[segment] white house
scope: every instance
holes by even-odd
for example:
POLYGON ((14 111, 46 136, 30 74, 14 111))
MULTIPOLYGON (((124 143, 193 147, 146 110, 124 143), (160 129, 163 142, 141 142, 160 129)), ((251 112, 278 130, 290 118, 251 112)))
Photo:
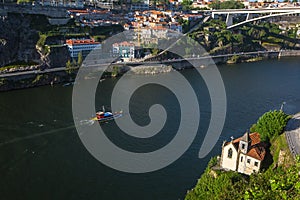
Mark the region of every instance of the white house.
POLYGON ((130 59, 135 58, 135 44, 131 42, 123 41, 125 42, 115 43, 113 45, 113 53, 115 56, 119 56, 124 59, 130 59))
POLYGON ((230 170, 239 172, 245 174, 249 175, 253 173, 257 172, 261 169, 261 165, 265 157, 266 153, 265 144, 260 141, 260 137, 259 133, 246 133, 241 137, 237 139, 228 142, 224 141, 222 148, 222 152, 220 162, 220 166, 226 170, 230 170))

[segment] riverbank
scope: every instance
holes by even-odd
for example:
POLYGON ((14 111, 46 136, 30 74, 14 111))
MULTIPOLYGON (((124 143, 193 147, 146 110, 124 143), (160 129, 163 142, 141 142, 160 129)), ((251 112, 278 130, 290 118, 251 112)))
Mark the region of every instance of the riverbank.
POLYGON ((133 74, 139 74, 152 75, 162 73, 168 73, 172 71, 173 71, 173 69, 171 65, 166 65, 160 64, 162 65, 149 65, 144 66, 144 65, 136 67, 130 67, 130 69, 129 71, 133 74))
MULTIPOLYGON (((138 66, 139 63, 118 63, 114 65, 104 74, 106 78, 120 76, 126 72, 131 71, 133 75, 136 74, 144 74, 153 75, 159 73, 167 73, 173 70, 180 70, 189 69, 193 67, 189 61, 192 61, 196 59, 203 60, 204 63, 209 60, 213 59, 216 64, 233 64, 247 62, 255 62, 260 61, 264 59, 279 59, 285 57, 300 57, 300 51, 294 50, 276 51, 245 52, 223 55, 216 55, 203 57, 161 61, 162 64, 145 64, 138 66), (136 66, 129 66, 131 65, 138 65, 136 66)), ((0 91, 7 91, 17 89, 21 89, 40 86, 45 85, 50 85, 63 83, 70 82, 74 81, 77 73, 78 68, 71 69, 67 69, 63 68, 55 68, 42 71, 37 70, 13 73, 8 73, 0 74, 0 91)))
POLYGON ((46 85, 51 85, 68 82, 71 82, 75 80, 76 74, 75 72, 69 73, 65 71, 57 71, 53 72, 44 73, 34 74, 36 73, 28 74, 24 74, 12 76, 9 76, 5 78, 0 78, 0 91, 8 91, 12 90, 29 88, 41 86, 46 85))
POLYGON ((264 59, 272 59, 277 58, 279 59, 283 57, 300 57, 300 50, 281 50, 279 51, 259 51, 256 53, 250 54, 246 52, 236 53, 231 56, 227 57, 226 63, 225 60, 224 60, 218 63, 227 64, 234 64, 246 62, 255 62, 260 61, 264 59))

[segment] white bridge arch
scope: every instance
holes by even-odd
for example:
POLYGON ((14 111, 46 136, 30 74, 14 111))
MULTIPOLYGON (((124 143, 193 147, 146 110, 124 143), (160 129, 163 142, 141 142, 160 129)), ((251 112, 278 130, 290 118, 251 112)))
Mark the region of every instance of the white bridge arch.
POLYGON ((226 21, 227 29, 230 29, 247 23, 267 18, 279 16, 288 15, 299 15, 300 13, 300 7, 290 7, 286 8, 274 8, 254 9, 234 9, 216 10, 212 10, 211 13, 213 19, 217 15, 226 15, 226 21), (247 14, 246 20, 243 21, 236 24, 233 24, 233 15, 237 15, 235 14, 247 14), (254 14, 269 14, 257 17, 253 17, 254 14))

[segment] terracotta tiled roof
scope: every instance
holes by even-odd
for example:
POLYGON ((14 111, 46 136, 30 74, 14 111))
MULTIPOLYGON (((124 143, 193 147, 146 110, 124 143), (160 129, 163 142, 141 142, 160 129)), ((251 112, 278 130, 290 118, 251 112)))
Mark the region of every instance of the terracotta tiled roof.
POLYGON ((68 10, 69 12, 76 13, 88 13, 88 11, 86 10, 79 10, 71 9, 73 10, 68 10))
POLYGON ((150 13, 158 15, 163 13, 160 11, 152 10, 148 12, 150 12, 150 13))
POLYGON ((153 26, 153 30, 166 30, 168 29, 162 26, 155 26, 154 28, 153 26))
POLYGON ((131 42, 124 41, 119 43, 114 43, 113 46, 136 46, 131 42))
POLYGON ((254 146, 251 147, 247 154, 249 156, 261 161, 264 160, 265 154, 266 156, 266 151, 264 145, 263 146, 261 142, 260 145, 254 146))
MULTIPOLYGON (((251 141, 251 145, 249 148, 249 152, 248 150, 247 155, 254 158, 258 160, 263 160, 266 154, 265 144, 261 142, 259 133, 255 133, 257 132, 249 134, 249 136, 251 141)), ((236 149, 238 149, 239 145, 239 143, 242 137, 241 137, 232 141, 233 144, 236 149)), ((228 142, 224 145, 227 145, 231 142, 228 142)))
POLYGON ((95 42, 95 40, 91 39, 82 39, 78 40, 72 39, 68 39, 70 40, 66 40, 66 44, 71 45, 75 45, 90 44, 100 44, 100 42, 95 42))
POLYGON ((94 10, 91 12, 101 14, 106 14, 110 12, 111 11, 105 10, 94 10))
MULTIPOLYGON (((251 146, 255 145, 256 144, 260 143, 260 137, 259 133, 256 132, 254 133, 249 134, 251 141, 251 146)), ((233 141, 233 143, 238 142, 240 141, 242 137, 238 138, 233 141)))

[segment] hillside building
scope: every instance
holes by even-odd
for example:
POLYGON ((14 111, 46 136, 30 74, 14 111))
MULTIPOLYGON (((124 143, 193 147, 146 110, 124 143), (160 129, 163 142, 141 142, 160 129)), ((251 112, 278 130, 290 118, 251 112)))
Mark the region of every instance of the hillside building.
POLYGON ((237 139, 233 140, 229 142, 224 141, 222 148, 222 152, 220 162, 220 166, 226 170, 230 170, 249 175, 253 173, 258 172, 261 168, 263 160, 264 161, 266 153, 265 144, 261 142, 259 133, 253 133, 249 134, 248 132, 241 137, 237 139))
POLYGON ((77 58, 79 53, 81 52, 84 58, 85 57, 91 52, 94 48, 101 48, 101 46, 100 42, 96 42, 95 40, 91 39, 68 39, 70 40, 66 40, 66 44, 68 47, 69 53, 70 51, 70 56, 73 58, 77 58))

